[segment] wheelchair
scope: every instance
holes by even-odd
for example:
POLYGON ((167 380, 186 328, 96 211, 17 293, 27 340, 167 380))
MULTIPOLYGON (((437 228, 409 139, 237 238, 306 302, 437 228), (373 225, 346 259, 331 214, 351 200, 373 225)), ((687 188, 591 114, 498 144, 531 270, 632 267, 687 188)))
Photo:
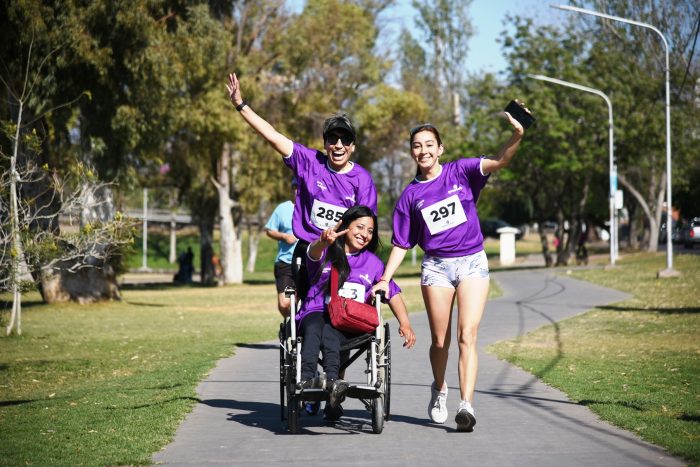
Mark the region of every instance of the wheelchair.
MULTIPOLYGON (((344 397, 359 399, 372 415, 372 431, 377 434, 381 433, 390 413, 391 355, 389 323, 383 323, 380 309, 381 305, 381 294, 377 293, 376 307, 380 323, 373 333, 363 334, 348 340, 341 347, 341 356, 340 375, 354 362, 364 355, 366 364, 366 384, 358 384, 348 381, 349 387, 344 397)), ((290 317, 284 319, 280 326, 279 336, 280 340, 280 397, 281 421, 286 421, 289 432, 295 434, 300 431, 300 416, 303 411, 303 405, 307 402, 319 403, 328 400, 328 393, 323 389, 300 389, 297 385, 301 378, 301 351, 303 338, 297 334, 294 318, 297 310, 296 297, 296 289, 288 287, 284 294, 291 299, 290 317)))

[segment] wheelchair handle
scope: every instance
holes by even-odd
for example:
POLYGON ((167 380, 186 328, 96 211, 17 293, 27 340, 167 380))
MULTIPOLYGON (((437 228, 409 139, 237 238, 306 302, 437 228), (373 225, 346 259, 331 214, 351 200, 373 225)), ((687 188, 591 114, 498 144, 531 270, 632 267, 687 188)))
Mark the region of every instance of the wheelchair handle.
POLYGON ((386 296, 386 292, 383 290, 377 290, 375 293, 375 295, 379 297, 380 299, 384 299, 386 296))

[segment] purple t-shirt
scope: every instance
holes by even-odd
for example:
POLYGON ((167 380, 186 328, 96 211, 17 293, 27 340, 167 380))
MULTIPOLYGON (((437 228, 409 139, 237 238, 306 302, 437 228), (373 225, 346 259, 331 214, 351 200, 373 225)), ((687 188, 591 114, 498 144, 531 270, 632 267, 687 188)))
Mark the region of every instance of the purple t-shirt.
POLYGON ((480 166, 481 158, 464 158, 442 165, 442 171, 436 178, 425 181, 414 180, 405 188, 396 205, 393 216, 393 230, 392 244, 405 249, 411 248, 417 244, 425 251, 426 255, 442 257, 457 257, 476 253, 483 250, 483 239, 477 214, 476 203, 480 192, 487 182, 489 175, 482 174, 480 166))
POLYGON ((306 147, 295 142, 290 156, 283 158, 284 162, 294 173, 298 180, 298 185, 293 216, 293 230, 296 237, 310 243, 318 238, 325 229, 335 226, 345 211, 352 206, 359 205, 368 206, 376 215, 377 205, 376 188, 368 171, 355 163, 347 173, 339 173, 327 166, 328 157, 320 152, 306 147))
MULTIPOLYGON (((339 291, 339 295, 356 300, 363 303, 369 303, 371 298, 371 288, 380 280, 384 270, 384 265, 380 258, 367 249, 359 253, 346 255, 350 268, 350 274, 339 291)), ((316 312, 324 312, 330 296, 327 292, 327 285, 330 281, 331 264, 325 261, 325 253, 319 261, 315 261, 309 257, 307 249, 307 270, 311 285, 306 298, 299 311, 296 319, 298 324, 308 314, 316 312)), ((392 279, 389 284, 388 293, 384 300, 386 302, 402 291, 392 279)))

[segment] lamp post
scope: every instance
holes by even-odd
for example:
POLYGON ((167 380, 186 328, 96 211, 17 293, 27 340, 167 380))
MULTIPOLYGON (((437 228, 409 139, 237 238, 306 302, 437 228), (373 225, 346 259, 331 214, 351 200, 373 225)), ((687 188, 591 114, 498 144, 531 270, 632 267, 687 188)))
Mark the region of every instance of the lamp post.
POLYGON ((658 277, 678 276, 680 272, 673 270, 673 250, 671 230, 672 193, 671 174, 671 140, 670 107, 669 60, 669 51, 668 44, 662 32, 655 27, 649 24, 615 16, 609 15, 595 11, 566 5, 551 5, 551 7, 563 10, 586 14, 621 22, 650 29, 657 33, 660 36, 665 47, 665 102, 666 124, 666 175, 667 197, 666 231, 667 233, 667 269, 658 273, 658 277))
POLYGON ((530 74, 529 77, 535 79, 552 83, 568 87, 595 94, 603 98, 608 105, 609 117, 609 170, 610 190, 609 197, 610 219, 610 263, 614 267, 618 254, 618 235, 617 220, 615 204, 615 193, 617 189, 617 173, 615 169, 614 152, 614 146, 613 113, 611 101, 602 91, 592 88, 569 82, 541 75, 534 75, 530 74))
POLYGON ((142 265, 141 270, 148 271, 147 254, 147 247, 148 239, 147 241, 148 231, 148 188, 144 187, 143 190, 143 227, 142 250, 142 265))

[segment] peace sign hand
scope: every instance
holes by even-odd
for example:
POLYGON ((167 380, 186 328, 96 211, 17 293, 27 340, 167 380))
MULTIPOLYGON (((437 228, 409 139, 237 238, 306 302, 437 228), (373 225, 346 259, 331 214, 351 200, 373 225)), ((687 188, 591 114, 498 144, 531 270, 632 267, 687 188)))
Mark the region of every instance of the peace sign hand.
POLYGON ((332 228, 324 230, 319 239, 321 243, 327 246, 331 244, 339 237, 346 234, 350 229, 346 229, 339 232, 335 231, 340 227, 341 223, 340 221, 332 228))

